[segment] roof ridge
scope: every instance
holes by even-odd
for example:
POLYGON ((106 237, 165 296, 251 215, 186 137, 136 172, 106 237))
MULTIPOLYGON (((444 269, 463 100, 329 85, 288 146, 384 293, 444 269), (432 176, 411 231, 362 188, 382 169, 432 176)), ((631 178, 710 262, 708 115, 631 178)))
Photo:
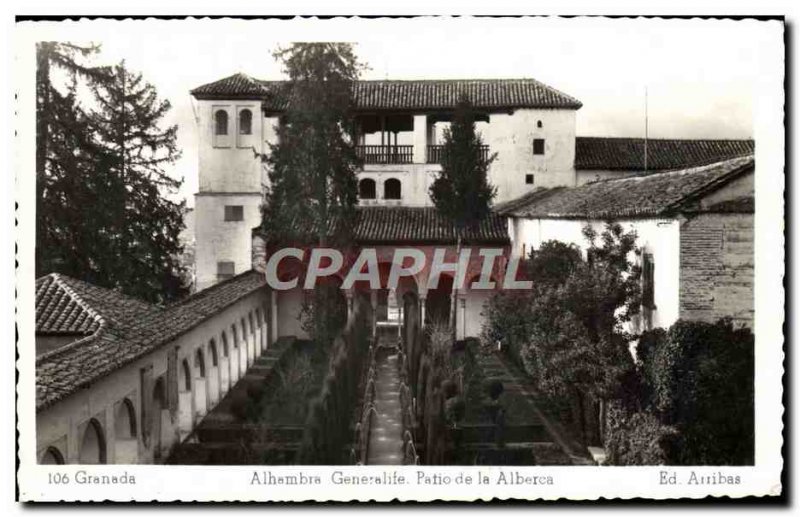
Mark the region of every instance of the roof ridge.
POLYGON ((170 304, 166 305, 161 308, 162 311, 168 311, 203 298, 212 294, 221 288, 250 274, 256 273, 254 274, 264 275, 256 270, 251 268, 231 277, 206 288, 191 294, 170 304))
MULTIPOLYGON (((648 137, 647 141, 665 141, 688 142, 754 142, 754 138, 732 139, 734 138, 678 138, 648 137)), ((606 136, 596 136, 576 135, 576 139, 588 139, 611 140, 631 140, 644 141, 645 137, 628 137, 606 136)))
POLYGON ((36 366, 45 361, 61 355, 87 343, 92 341, 104 333, 108 326, 106 318, 100 313, 94 309, 70 286, 63 280, 62 276, 74 280, 70 277, 53 271, 51 275, 59 288, 63 289, 82 309, 86 310, 88 314, 98 322, 98 328, 92 333, 78 340, 69 343, 65 345, 44 353, 35 358, 35 364, 36 366))
MULTIPOLYGON (((666 213, 691 201, 700 195, 714 189, 715 186, 723 186, 737 176, 754 165, 755 161, 751 154, 746 161, 727 172, 716 178, 711 179, 680 198, 680 199, 663 208, 662 213, 666 213)), ((695 169, 706 168, 713 165, 717 165, 741 160, 746 157, 741 157, 721 161, 716 163, 695 168, 695 169)), ((665 174, 672 172, 681 172, 679 171, 670 171, 665 174)), ((693 169, 686 169, 687 173, 693 169)))
POLYGON ((733 157, 693 166, 659 171, 646 174, 638 174, 615 178, 607 178, 582 184, 570 188, 583 188, 589 186, 603 183, 626 182, 638 181, 655 176, 663 177, 669 175, 690 174, 707 169, 718 166, 725 163, 747 159, 747 161, 734 170, 738 170, 742 167, 748 166, 750 162, 754 162, 754 157, 753 153, 748 153, 737 157, 733 157))

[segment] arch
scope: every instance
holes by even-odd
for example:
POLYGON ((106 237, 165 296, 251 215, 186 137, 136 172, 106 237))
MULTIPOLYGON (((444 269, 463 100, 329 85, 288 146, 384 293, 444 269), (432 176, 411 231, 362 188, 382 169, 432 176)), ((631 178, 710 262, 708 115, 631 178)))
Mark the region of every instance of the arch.
POLYGON ((233 342, 233 346, 234 350, 239 348, 238 337, 236 326, 236 323, 235 323, 231 325, 231 331, 233 342))
POLYGON ((256 308, 255 315, 255 320, 256 328, 260 329, 262 326, 262 320, 261 311, 260 307, 256 308))
POLYGON ((241 327, 242 339, 245 343, 246 342, 248 330, 247 329, 247 325, 245 317, 242 317, 240 323, 241 327))
POLYGON ((215 131, 215 135, 228 135, 228 114, 226 110, 222 109, 218 109, 214 114, 215 131))
POLYGON ((221 337, 223 356, 225 358, 229 357, 229 353, 227 336, 224 330, 221 333, 221 337))
POLYGON ((252 111, 249 109, 242 109, 239 113, 239 135, 252 135, 252 111))
POLYGON ((40 464, 65 464, 65 460, 63 455, 57 447, 53 446, 49 446, 46 450, 40 461, 40 464))
POLYGON ((191 373, 191 369, 187 359, 183 359, 182 366, 184 378, 184 382, 183 391, 191 391, 192 382, 191 381, 192 377, 191 373))
POLYGON ((217 367, 218 365, 218 354, 215 339, 212 338, 209 343, 209 349, 211 357, 212 363, 212 367, 217 367))
POLYGON ((444 322, 446 325, 449 321, 451 305, 451 296, 453 284, 453 276, 447 273, 442 273, 439 279, 438 286, 434 289, 428 289, 427 293, 425 311, 426 319, 425 324, 439 322, 444 322))
POLYGON ((395 178, 388 178, 384 183, 384 199, 394 200, 398 200, 402 198, 402 186, 400 180, 395 178))
POLYGON ((133 403, 128 398, 124 398, 118 406, 115 413, 114 422, 115 438, 120 439, 131 439, 136 437, 136 415, 133 403))
POLYGON ((360 180, 358 185, 359 195, 359 199, 376 199, 376 184, 374 180, 369 178, 365 178, 360 180))
POLYGON ((92 418, 88 422, 84 431, 79 452, 79 464, 104 464, 107 462, 106 455, 106 442, 104 433, 101 425, 96 419, 92 418))
POLYGON ((204 355, 202 349, 198 348, 195 353, 194 366, 198 372, 198 376, 203 378, 206 376, 204 355))
POLYGON ((254 324, 253 312, 252 311, 248 313, 248 323, 251 334, 255 333, 256 330, 254 324))

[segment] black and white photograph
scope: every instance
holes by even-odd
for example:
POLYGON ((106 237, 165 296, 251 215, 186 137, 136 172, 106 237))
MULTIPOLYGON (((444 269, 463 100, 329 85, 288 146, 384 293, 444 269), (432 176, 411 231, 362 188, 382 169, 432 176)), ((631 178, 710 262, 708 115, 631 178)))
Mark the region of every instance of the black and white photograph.
POLYGON ((782 19, 601 18, 461 18, 429 17, 360 19, 85 19, 16 22, 17 341, 19 481, 21 500, 364 501, 743 496, 781 494, 784 222, 783 27, 782 19))

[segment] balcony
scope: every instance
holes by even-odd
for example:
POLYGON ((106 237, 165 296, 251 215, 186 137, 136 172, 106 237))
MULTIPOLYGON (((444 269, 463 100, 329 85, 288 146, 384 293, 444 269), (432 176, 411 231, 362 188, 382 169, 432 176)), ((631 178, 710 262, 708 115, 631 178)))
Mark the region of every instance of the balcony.
MULTIPOLYGON (((441 164, 443 159, 444 147, 443 145, 428 145, 427 148, 426 159, 426 163, 431 164, 441 164)), ((489 156, 489 145, 482 145, 480 149, 480 155, 482 160, 488 160, 489 156)))
POLYGON ((413 145, 356 145, 356 154, 362 159, 364 164, 368 165, 377 164, 409 164, 413 163, 413 145))

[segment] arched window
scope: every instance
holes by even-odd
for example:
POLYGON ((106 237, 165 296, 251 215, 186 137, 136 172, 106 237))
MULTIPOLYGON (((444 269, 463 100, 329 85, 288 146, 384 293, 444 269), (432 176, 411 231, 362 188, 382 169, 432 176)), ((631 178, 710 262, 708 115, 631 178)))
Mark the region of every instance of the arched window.
POLYGON ((62 453, 54 446, 49 446, 42 457, 40 464, 66 464, 62 453))
POLYGON ((228 115, 226 111, 222 109, 220 109, 215 112, 214 116, 215 124, 215 135, 228 135, 228 115))
POLYGON ((84 464, 106 464, 106 446, 105 439, 102 427, 98 421, 93 418, 88 422, 82 438, 79 455, 79 463, 84 464))
POLYGON ((250 109, 244 109, 239 112, 239 134, 244 135, 248 135, 252 134, 252 113, 250 109))
POLYGON ((227 357, 229 356, 228 343, 226 334, 223 329, 221 336, 223 351, 223 357, 227 357))
POLYGON ((401 184, 400 180, 394 178, 390 178, 385 181, 384 186, 384 199, 397 200, 401 199, 401 184))
POLYGON ((359 197, 362 199, 376 199, 376 184, 374 180, 366 178, 359 181, 359 197))
POLYGON ((195 362, 194 366, 198 371, 198 377, 205 377, 205 368, 203 352, 201 349, 197 349, 195 356, 195 362))
POLYGON ((218 357, 216 343, 213 337, 210 341, 209 348, 211 356, 212 362, 212 367, 214 367, 218 366, 218 357))
POLYGON ((538 128, 542 128, 543 126, 543 124, 541 120, 538 120, 537 122, 537 126, 538 128))
POLYGON ((191 370, 189 366, 188 362, 185 358, 182 364, 184 379, 184 391, 191 391, 191 370))
POLYGON ((116 412, 114 421, 115 433, 115 437, 119 439, 130 439, 136 437, 136 419, 134 407, 131 401, 127 397, 121 401, 116 412))

